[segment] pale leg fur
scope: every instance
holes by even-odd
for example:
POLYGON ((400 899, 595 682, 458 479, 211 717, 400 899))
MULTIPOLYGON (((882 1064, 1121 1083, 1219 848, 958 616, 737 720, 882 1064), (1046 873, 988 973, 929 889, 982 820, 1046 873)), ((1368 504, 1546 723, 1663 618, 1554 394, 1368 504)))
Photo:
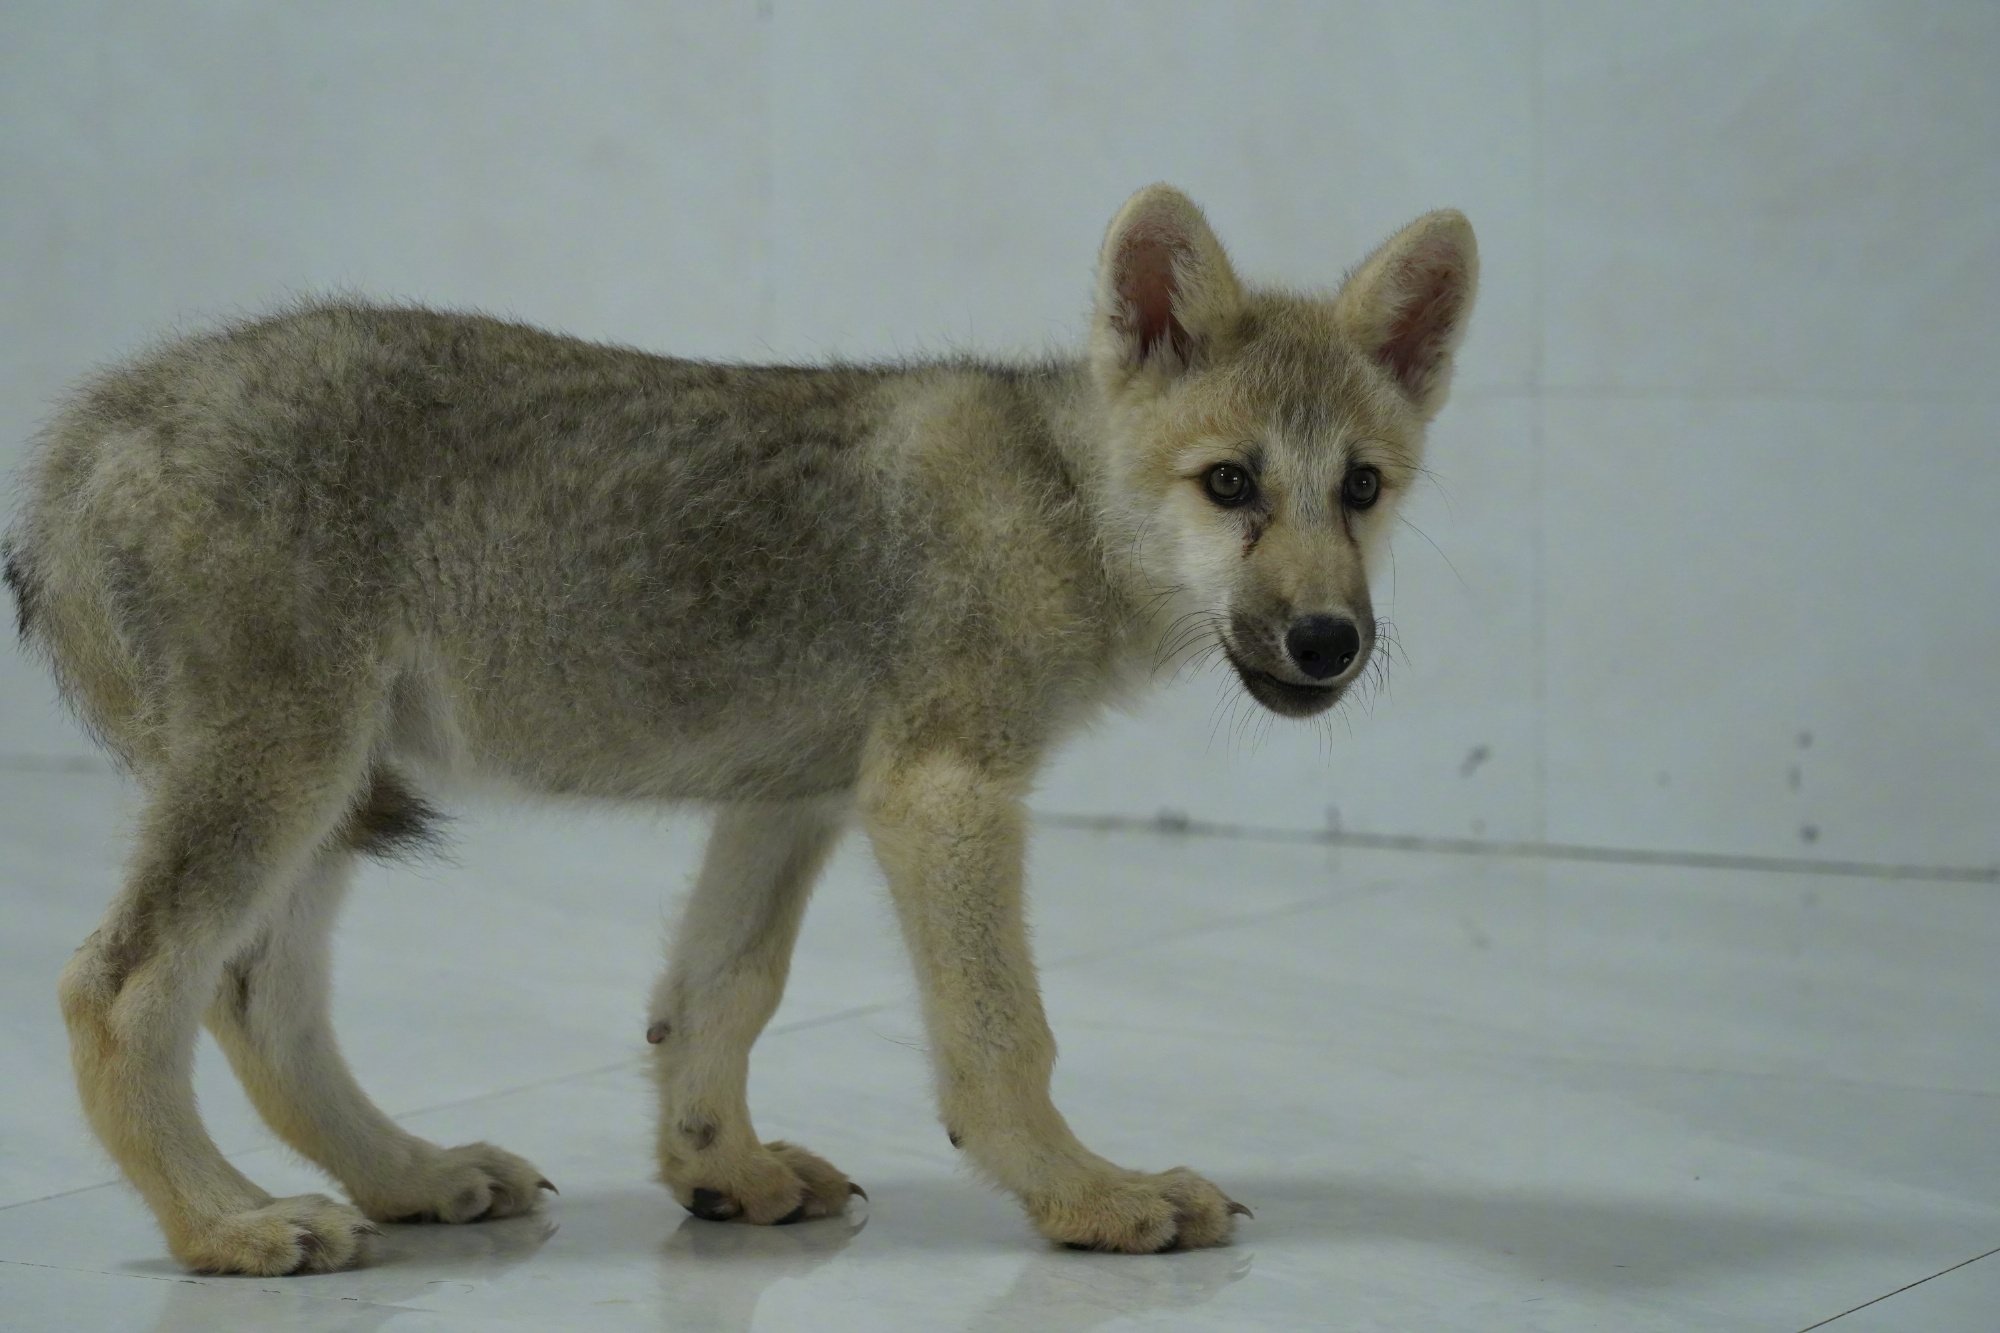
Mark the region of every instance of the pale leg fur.
POLYGON ((685 1208, 706 1219, 778 1224, 839 1213, 859 1189, 825 1160, 792 1144, 759 1142, 746 1104, 749 1050, 778 1006, 811 885, 841 832, 843 812, 820 802, 727 805, 717 817, 697 881, 678 926, 669 967, 653 990, 647 1038, 653 1043, 661 1104, 657 1144, 661 1178, 685 1208))
POLYGON ((275 909, 265 930, 228 965, 208 1014, 208 1023, 252 1100, 271 1128, 292 1148, 337 1178, 367 1217, 380 1221, 470 1222, 517 1215, 534 1209, 548 1184, 532 1164, 483 1142, 446 1149, 401 1129, 366 1096, 341 1057, 330 1020, 330 934, 353 873, 354 855, 343 847, 324 850, 275 909))
MULTIPOLYGON (((372 1226, 359 1211, 317 1194, 275 1200, 227 1163, 201 1124, 191 1086, 191 1066, 201 1013, 215 993, 225 962, 249 940, 275 889, 295 879, 316 846, 332 832, 361 776, 362 750, 336 729, 311 725, 283 734, 283 702, 258 720, 191 727, 148 782, 150 798, 127 883, 103 923, 67 965, 59 987, 82 1101, 93 1129, 156 1215, 174 1257, 196 1271, 268 1275, 344 1268, 361 1259, 372 1226)), ((256 717, 247 706, 235 718, 256 717)))
POLYGON ((864 778, 863 817, 888 881, 920 982, 946 1131, 977 1167, 1020 1198, 1037 1229, 1050 1238, 1076 1247, 1140 1253, 1223 1244, 1232 1235, 1232 1214, 1243 1211, 1210 1182, 1181 1167, 1156 1175, 1123 1170, 1081 1145, 1049 1098, 1055 1046, 1044 1016, 1026 934, 1022 902, 1025 814, 1018 786, 956 758, 890 756, 873 763, 864 778))

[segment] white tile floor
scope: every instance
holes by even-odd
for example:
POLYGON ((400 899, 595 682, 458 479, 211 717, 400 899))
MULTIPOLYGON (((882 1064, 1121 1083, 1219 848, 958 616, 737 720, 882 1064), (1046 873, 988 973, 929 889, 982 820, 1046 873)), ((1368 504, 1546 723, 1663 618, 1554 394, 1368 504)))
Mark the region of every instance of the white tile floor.
MULTIPOLYGON (((118 857, 119 784, 106 773, 0 770, 0 1328, 89 1328, 1202 1329, 1751 1330, 1990 1330, 2000 1326, 2000 1253, 1959 1266, 2000 1246, 1999 885, 1604 865, 1044 828, 1036 843, 1037 925, 1051 1014, 1064 1043, 1058 1095, 1086 1140, 1131 1165, 1194 1164, 1257 1209, 1234 1249, 1142 1259, 1068 1254, 1037 1243, 1009 1202, 964 1179, 932 1115, 910 984, 879 889, 858 842, 844 851, 817 898, 786 1005, 758 1051, 753 1093, 761 1129, 821 1149, 868 1187, 872 1201, 849 1219, 765 1231, 690 1220, 649 1180, 641 1010, 667 906, 699 846, 692 823, 596 814, 466 819, 455 866, 371 872, 342 935, 342 1034, 367 1084, 418 1131, 449 1142, 488 1136, 531 1157, 563 1187, 545 1217, 463 1228, 390 1228, 371 1269, 286 1280, 189 1279, 174 1271, 136 1198, 114 1182, 75 1114, 53 997, 54 974, 103 906, 118 857)), ((203 1055, 202 1097, 218 1140, 268 1188, 324 1188, 274 1147, 210 1052, 203 1055)))

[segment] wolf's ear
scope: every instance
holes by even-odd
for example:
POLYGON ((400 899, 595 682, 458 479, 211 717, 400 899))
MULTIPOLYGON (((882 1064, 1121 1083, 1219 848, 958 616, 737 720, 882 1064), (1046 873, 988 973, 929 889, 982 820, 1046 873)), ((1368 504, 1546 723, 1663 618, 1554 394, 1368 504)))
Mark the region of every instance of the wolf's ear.
POLYGON ((1093 344, 1100 372, 1116 382, 1145 369, 1172 377, 1201 364, 1241 313, 1242 291, 1226 255, 1197 206, 1172 186, 1157 183, 1138 192, 1126 203, 1110 225, 1102 247, 1098 269, 1093 344))
POLYGON ((1452 209, 1425 214, 1382 245, 1347 278, 1336 299, 1336 315, 1345 332, 1389 373, 1427 421, 1444 405, 1455 353, 1464 333, 1476 290, 1478 259, 1473 230, 1464 215, 1452 209))

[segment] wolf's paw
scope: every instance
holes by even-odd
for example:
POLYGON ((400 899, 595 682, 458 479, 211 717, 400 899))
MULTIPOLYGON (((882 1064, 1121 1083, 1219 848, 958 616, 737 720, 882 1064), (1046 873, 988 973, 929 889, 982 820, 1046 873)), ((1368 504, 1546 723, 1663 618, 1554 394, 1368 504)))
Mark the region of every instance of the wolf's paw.
POLYGON ((542 1191, 555 1189, 529 1161, 483 1142, 445 1149, 429 1145, 415 1163, 389 1181, 354 1191, 357 1202, 369 1217, 379 1221, 463 1223, 499 1219, 528 1213, 540 1205, 542 1191))
POLYGON ((197 1273, 269 1276, 331 1272, 354 1266, 365 1259, 368 1238, 376 1233, 376 1228, 360 1211, 319 1194, 282 1198, 263 1205, 170 1228, 170 1246, 177 1260, 197 1273))
POLYGON ((1249 1210, 1225 1196, 1215 1185, 1183 1167, 1156 1174, 1118 1173, 1084 1178, 1075 1188, 1028 1197, 1023 1202, 1037 1230, 1050 1239, 1078 1249, 1145 1254, 1222 1245, 1231 1240, 1234 1215, 1248 1215, 1249 1210))
POLYGON ((738 1221, 761 1225, 783 1225, 842 1213, 853 1196, 866 1193, 826 1160, 796 1145, 775 1141, 739 1158, 710 1160, 707 1152, 673 1159, 663 1164, 663 1178, 681 1204, 697 1217, 713 1221, 738 1221))

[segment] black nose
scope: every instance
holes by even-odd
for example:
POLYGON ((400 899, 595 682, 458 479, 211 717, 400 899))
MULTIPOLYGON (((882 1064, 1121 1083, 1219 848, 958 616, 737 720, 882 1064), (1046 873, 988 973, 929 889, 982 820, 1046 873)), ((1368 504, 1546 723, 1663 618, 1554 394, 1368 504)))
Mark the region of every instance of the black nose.
POLYGON ((1326 679, 1340 675, 1352 665, 1359 651, 1361 641, 1358 629, 1352 620, 1325 615, 1303 617, 1295 622, 1286 634, 1286 649, 1301 673, 1315 679, 1326 679))

